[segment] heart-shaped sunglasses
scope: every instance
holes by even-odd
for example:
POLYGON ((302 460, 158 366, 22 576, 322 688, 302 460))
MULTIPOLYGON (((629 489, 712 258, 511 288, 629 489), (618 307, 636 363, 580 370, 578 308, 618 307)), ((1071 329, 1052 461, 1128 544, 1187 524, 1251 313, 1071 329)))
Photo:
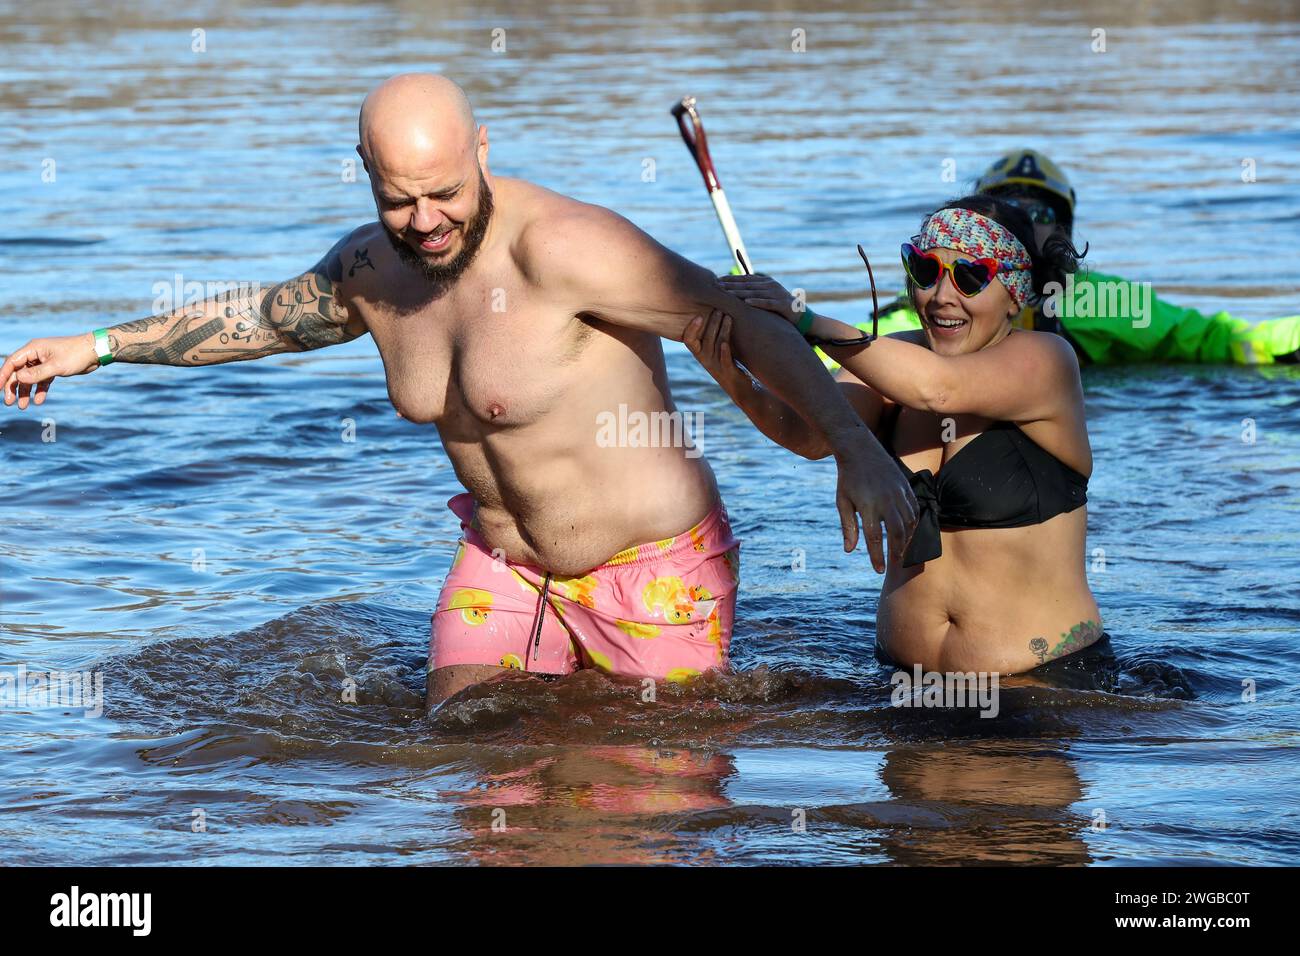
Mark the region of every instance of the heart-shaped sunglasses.
POLYGON ((902 262, 906 273, 915 286, 924 290, 935 286, 945 270, 949 272, 954 286, 961 295, 968 298, 976 295, 988 286, 1000 271, 1010 271, 1026 268, 1026 266, 1003 263, 994 258, 956 259, 951 264, 943 262, 934 252, 923 252, 910 242, 901 245, 902 262))

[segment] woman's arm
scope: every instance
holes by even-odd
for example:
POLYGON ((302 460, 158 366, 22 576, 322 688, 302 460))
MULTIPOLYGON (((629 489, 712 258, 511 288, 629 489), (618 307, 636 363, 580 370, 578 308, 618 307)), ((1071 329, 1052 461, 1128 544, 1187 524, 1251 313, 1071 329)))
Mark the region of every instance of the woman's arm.
MULTIPOLYGON (((864 346, 821 346, 837 362, 893 402, 941 415, 974 414, 994 419, 1026 422, 1051 418, 1061 413, 1063 394, 1072 395, 1081 388, 1078 360, 1068 342, 1052 333, 1019 332, 1009 335, 993 346, 968 353, 945 356, 896 336, 882 337, 864 346)), ((822 338, 859 338, 861 330, 820 314, 814 322, 810 334, 822 338)))
MULTIPOLYGON (((1012 333, 994 346, 961 355, 943 356, 897 335, 882 337, 865 346, 821 346, 840 364, 887 399, 905 406, 940 414, 975 414, 1000 420, 1032 421, 1055 417, 1061 411, 1064 396, 1082 395, 1078 361, 1069 343, 1055 334, 1023 332, 1012 333)), ((720 284, 737 297, 797 323, 791 296, 780 284, 766 276, 719 277, 720 284)), ((820 338, 861 338, 860 329, 818 314, 809 333, 820 338)))

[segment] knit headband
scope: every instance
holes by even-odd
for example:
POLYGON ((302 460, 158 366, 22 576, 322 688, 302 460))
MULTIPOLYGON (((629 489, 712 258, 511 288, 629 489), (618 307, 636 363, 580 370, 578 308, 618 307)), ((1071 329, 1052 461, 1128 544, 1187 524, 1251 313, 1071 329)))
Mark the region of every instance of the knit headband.
POLYGON ((937 248, 949 248, 975 258, 994 258, 1001 264, 997 278, 1007 290, 1018 308, 1022 308, 1032 298, 1031 259, 1025 247, 1011 231, 989 217, 965 208, 943 208, 929 216, 916 243, 921 252, 937 248))

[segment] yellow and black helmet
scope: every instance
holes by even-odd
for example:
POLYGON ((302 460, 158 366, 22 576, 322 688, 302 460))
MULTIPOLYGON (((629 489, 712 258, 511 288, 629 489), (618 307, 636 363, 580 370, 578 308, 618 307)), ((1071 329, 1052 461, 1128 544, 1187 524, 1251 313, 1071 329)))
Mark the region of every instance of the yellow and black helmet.
POLYGON ((1021 148, 1011 151, 994 162, 984 171, 975 183, 975 192, 993 194, 1009 191, 1008 187, 1029 186, 1048 194, 1048 198, 1058 200, 1058 213, 1064 213, 1069 221, 1073 221, 1076 199, 1075 191, 1063 171, 1047 157, 1034 149, 1021 148))

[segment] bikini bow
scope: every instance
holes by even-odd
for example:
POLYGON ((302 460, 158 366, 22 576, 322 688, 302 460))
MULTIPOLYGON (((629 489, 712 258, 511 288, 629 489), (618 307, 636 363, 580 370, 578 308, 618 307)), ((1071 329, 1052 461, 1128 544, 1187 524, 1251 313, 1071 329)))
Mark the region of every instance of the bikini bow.
POLYGON ((908 472, 908 479, 918 504, 918 518, 915 531, 905 552, 902 567, 909 567, 938 558, 942 553, 940 532, 939 505, 935 479, 933 474, 928 468, 917 472, 908 472))

